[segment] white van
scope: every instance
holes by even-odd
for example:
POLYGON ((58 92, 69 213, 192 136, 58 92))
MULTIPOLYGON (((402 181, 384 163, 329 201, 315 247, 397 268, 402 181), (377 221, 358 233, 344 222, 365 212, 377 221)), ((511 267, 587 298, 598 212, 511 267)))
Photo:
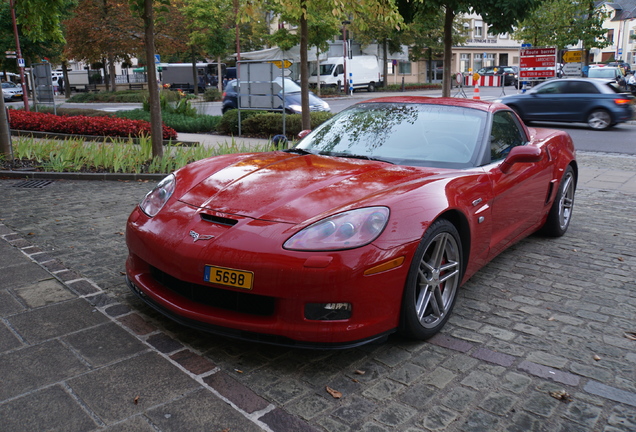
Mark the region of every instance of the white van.
POLYGON ((317 75, 318 70, 314 70, 309 78, 309 84, 316 85, 319 78, 321 87, 333 87, 346 85, 348 91, 350 77, 353 82, 353 89, 366 89, 371 92, 375 91, 375 88, 382 85, 382 72, 377 56, 365 55, 346 59, 346 69, 347 77, 345 78, 345 57, 333 57, 321 62, 319 66, 320 76, 317 75))

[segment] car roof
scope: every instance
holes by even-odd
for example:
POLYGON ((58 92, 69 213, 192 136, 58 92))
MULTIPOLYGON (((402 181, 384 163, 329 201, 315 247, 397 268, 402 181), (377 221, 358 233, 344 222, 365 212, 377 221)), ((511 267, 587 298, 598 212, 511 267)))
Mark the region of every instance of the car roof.
POLYGON ((488 112, 491 112, 502 109, 510 109, 505 105, 500 103, 471 99, 444 97, 410 96, 390 96, 386 97, 380 97, 359 102, 356 104, 371 103, 391 103, 410 104, 433 105, 440 105, 460 107, 475 109, 488 112))

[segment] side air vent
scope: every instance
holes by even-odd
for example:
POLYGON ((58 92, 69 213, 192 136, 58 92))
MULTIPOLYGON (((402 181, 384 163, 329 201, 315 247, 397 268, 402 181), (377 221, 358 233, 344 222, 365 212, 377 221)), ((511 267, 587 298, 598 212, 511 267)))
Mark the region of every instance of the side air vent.
POLYGON ((238 221, 233 219, 222 217, 201 213, 201 216, 202 220, 209 222, 227 226, 234 226, 238 221))

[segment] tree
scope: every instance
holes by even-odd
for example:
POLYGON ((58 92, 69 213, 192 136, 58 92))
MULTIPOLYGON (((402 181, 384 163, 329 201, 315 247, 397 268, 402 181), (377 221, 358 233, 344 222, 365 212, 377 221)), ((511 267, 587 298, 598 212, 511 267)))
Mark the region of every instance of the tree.
MULTIPOLYGON (((194 52, 199 52, 216 59, 220 64, 220 59, 233 49, 234 38, 233 17, 233 11, 232 6, 229 2, 220 0, 190 0, 184 5, 183 14, 187 18, 188 44, 194 52)), ((221 68, 219 63, 217 69, 217 85, 220 91, 222 86, 221 68)))
MULTIPOLYGON (((443 26, 444 32, 443 40, 444 50, 443 97, 450 97, 451 91, 451 65, 453 41, 453 28, 457 14, 473 12, 480 15, 490 26, 492 33, 511 33, 514 25, 538 7, 543 0, 416 0, 426 8, 443 10, 444 14, 443 26)), ((403 4, 402 10, 414 9, 414 5, 408 6, 410 0, 398 0, 403 4)))
MULTIPOLYGON (((346 20, 351 15, 355 20, 356 15, 377 16, 382 16, 387 23, 398 25, 400 18, 393 1, 372 0, 272 0, 272 4, 276 5, 279 11, 299 23, 300 49, 300 76, 302 116, 302 129, 311 129, 310 125, 308 72, 309 21, 313 20, 313 11, 325 8, 331 11, 332 15, 342 21, 346 20)), ((255 11, 255 5, 262 6, 266 0, 255 1, 245 7, 243 19, 247 20, 255 11)), ((361 28, 366 25, 362 21, 361 28)))
POLYGON ((517 30, 513 33, 513 37, 518 40, 522 40, 537 46, 555 46, 562 50, 569 45, 576 45, 581 41, 586 48, 598 47, 603 48, 611 44, 606 38, 607 30, 603 28, 603 24, 608 15, 600 8, 594 8, 594 1, 574 2, 567 0, 547 0, 543 5, 520 22, 517 30))
POLYGON ((73 17, 64 22, 67 42, 66 57, 92 63, 100 62, 106 58, 104 68, 108 68, 107 76, 111 77, 107 85, 111 89, 115 90, 115 62, 127 60, 132 55, 142 52, 143 43, 142 34, 143 29, 141 20, 133 16, 129 6, 116 0, 80 0, 73 17))
MULTIPOLYGON (((153 157, 163 158, 163 142, 162 123, 161 108, 159 96, 159 86, 157 78, 156 68, 154 67, 147 67, 147 75, 148 79, 151 133, 152 151, 153 157)), ((155 53, 155 13, 153 0, 129 0, 130 4, 131 10, 142 18, 144 23, 144 35, 145 53, 149 66, 154 59, 155 53)), ((165 5, 170 0, 158 0, 156 3, 165 5)))
MULTIPOLYGON (((52 43, 63 43, 64 41, 60 25, 60 21, 65 9, 69 5, 69 0, 9 0, 9 5, 16 22, 16 26, 19 30, 19 34, 15 34, 15 44, 11 50, 15 50, 21 56, 21 47, 19 43, 20 34, 34 42, 42 42, 49 41, 52 43)), ((6 133, 0 131, 0 153, 10 155, 11 151, 10 140, 6 133)), ((24 101, 25 109, 28 109, 28 98, 26 94, 26 87, 24 78, 22 75, 22 82, 24 94, 24 101)), ((5 111, 4 100, 0 101, 0 110, 5 111)), ((6 11, 4 1, 3 4, 2 13, 6 11)), ((6 41, 6 34, 1 40, 6 41)), ((13 33, 13 28, 10 33, 13 33)))

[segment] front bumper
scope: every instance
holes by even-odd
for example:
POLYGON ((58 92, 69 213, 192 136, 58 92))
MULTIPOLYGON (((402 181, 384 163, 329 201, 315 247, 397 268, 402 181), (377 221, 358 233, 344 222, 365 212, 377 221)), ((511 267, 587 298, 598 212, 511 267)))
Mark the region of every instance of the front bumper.
POLYGON ((279 223, 244 220, 232 227, 211 231, 210 225, 203 227, 200 221, 184 227, 185 220, 170 223, 182 233, 178 241, 161 243, 152 233, 157 233, 157 224, 162 225, 161 220, 152 220, 135 210, 129 220, 126 236, 130 253, 126 263, 128 284, 136 294, 152 307, 176 321, 195 328, 226 336, 286 346, 322 348, 349 348, 383 338, 398 328, 402 294, 408 271, 408 264, 417 244, 412 244, 386 251, 371 245, 352 250, 333 252, 308 252, 286 251, 281 246, 285 239, 280 232, 288 228, 279 223), (247 290, 203 281, 204 267, 211 265, 254 273, 254 288, 247 290), (351 318, 339 320, 324 320, 306 319, 306 306, 310 304, 351 303, 351 318), (399 256, 406 257, 402 266, 368 276, 363 271, 399 256), (187 234, 189 230, 215 235, 213 240, 193 242, 187 234))

